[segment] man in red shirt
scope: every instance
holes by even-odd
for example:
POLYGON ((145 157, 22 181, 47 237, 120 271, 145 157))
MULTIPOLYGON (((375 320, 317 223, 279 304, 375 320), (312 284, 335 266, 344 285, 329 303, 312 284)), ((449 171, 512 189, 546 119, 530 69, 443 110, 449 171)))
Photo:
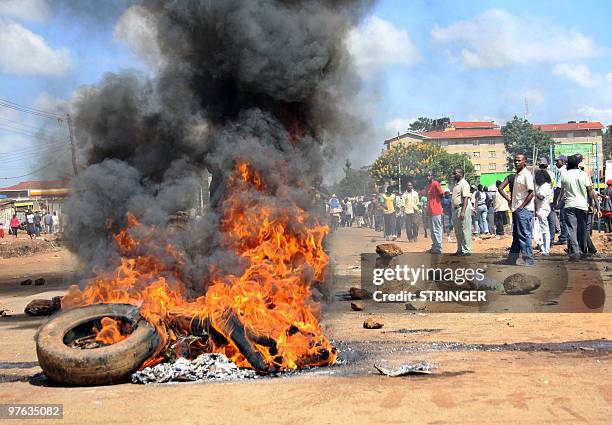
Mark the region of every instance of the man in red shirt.
POLYGON ((428 252, 435 254, 440 254, 442 247, 442 218, 443 214, 442 199, 444 193, 439 182, 435 178, 433 172, 429 171, 427 175, 428 184, 426 189, 427 193, 427 210, 431 219, 432 233, 431 231, 432 247, 428 252))

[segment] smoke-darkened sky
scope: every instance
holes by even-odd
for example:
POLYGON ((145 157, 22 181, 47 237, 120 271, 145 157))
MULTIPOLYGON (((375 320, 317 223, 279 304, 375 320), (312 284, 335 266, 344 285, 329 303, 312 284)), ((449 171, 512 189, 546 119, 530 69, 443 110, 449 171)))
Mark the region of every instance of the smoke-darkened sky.
MULTIPOLYGON (((530 118, 533 122, 562 122, 571 119, 599 120, 606 124, 612 122, 612 110, 609 106, 612 99, 612 34, 608 31, 609 5, 605 2, 575 2, 393 1, 378 1, 361 23, 346 39, 364 83, 360 95, 351 107, 371 119, 371 130, 352 157, 354 164, 368 163, 381 151, 383 139, 405 129, 410 121, 419 116, 450 116, 455 120, 493 119, 501 123, 515 114, 523 115, 525 98, 529 100, 530 118)), ((0 98, 41 109, 63 112, 80 86, 98 83, 106 73, 129 69, 151 76, 160 65, 159 52, 145 42, 155 36, 145 18, 124 13, 128 1, 95 2, 95 9, 85 2, 76 11, 71 2, 47 0, 0 0, 0 98)), ((55 142, 65 140, 65 129, 54 122, 46 123, 40 139, 41 118, 0 107, 0 147, 1 177, 19 176, 35 170, 48 155, 66 155, 67 145, 55 142)), ((43 171, 37 175, 2 181, 8 185, 31 177, 51 177, 43 171)))

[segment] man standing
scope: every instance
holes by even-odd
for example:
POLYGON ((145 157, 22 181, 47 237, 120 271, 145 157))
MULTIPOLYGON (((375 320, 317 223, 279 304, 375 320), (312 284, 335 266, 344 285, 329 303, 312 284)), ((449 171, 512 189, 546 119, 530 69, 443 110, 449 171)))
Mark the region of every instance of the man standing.
POLYGON ((453 229, 452 220, 452 200, 450 191, 446 190, 443 197, 442 202, 443 209, 444 213, 444 225, 445 231, 447 235, 447 241, 452 243, 451 234, 451 230, 453 229))
POLYGON ((514 159, 514 165, 516 170, 511 199, 504 190, 507 183, 507 179, 497 190, 511 205, 513 226, 513 240, 507 260, 503 263, 511 265, 515 265, 520 253, 522 255, 525 266, 533 266, 535 263, 533 258, 532 243, 532 231, 534 211, 534 180, 532 174, 527 170, 526 163, 526 156, 523 154, 517 154, 514 159))
POLYGON ((404 220, 403 218, 404 210, 404 206, 403 199, 398 191, 394 191, 395 199, 395 207, 396 219, 395 217, 396 227, 395 233, 398 239, 400 238, 404 220))
MULTIPOLYGON (((554 239, 556 226, 556 215, 554 211, 554 192, 553 195, 549 197, 549 206, 550 212, 548 215, 548 224, 551 243, 554 239)), ((548 169, 548 159, 545 157, 540 157, 538 165, 540 170, 544 170, 549 176, 552 184, 554 184, 555 180, 555 175, 552 171, 548 169)))
POLYGON ((412 182, 408 182, 406 192, 402 195, 404 207, 404 216, 407 235, 409 242, 416 242, 418 235, 418 222, 417 220, 419 212, 419 197, 418 192, 414 191, 412 182))
POLYGON ((34 214, 31 210, 30 208, 26 213, 26 228, 28 235, 32 239, 34 238, 35 234, 34 214))
POLYGON ((384 234, 386 240, 396 240, 395 227, 395 196, 392 191, 391 187, 388 187, 386 192, 383 196, 383 203, 384 211, 383 209, 384 219, 384 234))
POLYGON ((567 164, 567 158, 565 155, 561 155, 556 158, 556 167, 557 169, 555 183, 554 198, 553 202, 559 210, 560 235, 559 236, 558 241, 553 243, 555 245, 562 245, 567 243, 567 228, 563 200, 560 196, 561 186, 561 179, 567 169, 566 162, 567 164))
MULTIPOLYGON (((583 171, 578 168, 581 159, 575 155, 571 155, 567 161, 567 170, 560 178, 560 187, 559 202, 564 202, 565 215, 567 230, 568 253, 572 262, 580 259, 581 255, 586 255, 587 251, 587 217, 588 207, 596 197, 593 191, 591 181, 588 175, 583 171)), ((594 202, 595 213, 600 214, 598 203, 594 202)))
MULTIPOLYGON (((508 221, 508 212, 509 208, 508 201, 497 191, 494 198, 494 215, 495 229, 496 237, 500 239, 504 236, 504 227, 508 221)), ((502 181, 496 180, 496 188, 498 188, 502 185, 502 181)))
POLYGON ((432 171, 428 171, 427 176, 428 183, 427 190, 427 211, 430 218, 431 216, 431 232, 432 246, 429 253, 436 254, 440 254, 442 247, 442 213, 443 215, 442 201, 443 191, 440 184, 436 179, 432 171))
POLYGON ((39 211, 36 211, 34 215, 34 229, 36 236, 36 237, 40 237, 41 231, 42 231, 42 227, 41 222, 42 222, 42 218, 39 211))
POLYGON ((45 227, 45 233, 50 234, 54 233, 53 232, 52 226, 53 224, 53 217, 50 211, 47 211, 43 218, 44 223, 45 227))
POLYGON ((460 256, 467 256, 471 255, 471 232, 472 210, 470 203, 470 187, 468 183, 464 178, 464 170, 461 168, 457 168, 453 171, 452 175, 456 183, 452 192, 453 218, 453 225, 455 229, 455 233, 457 240, 457 252, 453 255, 460 256))

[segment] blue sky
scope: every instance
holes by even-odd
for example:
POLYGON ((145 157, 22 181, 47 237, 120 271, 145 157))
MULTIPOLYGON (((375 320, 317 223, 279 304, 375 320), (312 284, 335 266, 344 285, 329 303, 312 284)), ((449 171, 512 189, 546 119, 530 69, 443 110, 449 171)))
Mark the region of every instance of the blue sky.
MULTIPOLYGON (((586 119, 612 124, 612 34, 609 30, 612 1, 396 1, 384 0, 377 3, 363 23, 350 34, 347 43, 364 81, 361 101, 371 120, 372 133, 365 149, 353 163, 370 162, 380 152, 382 140, 406 129, 410 121, 420 116, 438 117, 449 116, 456 120, 495 120, 501 124, 514 115, 524 115, 525 96, 529 99, 530 121, 539 123, 586 119)), ((40 109, 61 113, 68 110, 69 102, 80 85, 97 83, 105 73, 129 68, 150 73, 155 64, 154 52, 142 50, 152 36, 136 15, 124 14, 123 7, 110 7, 93 14, 80 14, 52 0, 0 0, 0 98, 40 109)), ((67 155, 66 144, 52 142, 65 140, 65 126, 0 106, 0 178, 27 174, 44 165, 36 149, 67 155), (33 137, 42 124, 44 141, 33 137)), ((38 177, 46 178, 44 170, 30 176, 0 181, 0 186, 38 177)), ((111 5, 126 3, 116 0, 111 5)), ((82 4, 97 5, 83 0, 82 4)))

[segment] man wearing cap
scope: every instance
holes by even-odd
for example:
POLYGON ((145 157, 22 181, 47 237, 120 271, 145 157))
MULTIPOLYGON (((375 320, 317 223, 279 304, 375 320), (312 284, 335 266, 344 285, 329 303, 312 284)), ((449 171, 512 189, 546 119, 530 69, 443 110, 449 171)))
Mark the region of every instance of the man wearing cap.
POLYGON ((528 170, 526 166, 526 155, 522 154, 517 154, 514 158, 514 166, 516 170, 512 193, 512 198, 510 198, 504 189, 507 183, 507 179, 497 190, 510 204, 512 210, 513 240, 508 257, 503 263, 510 265, 515 265, 520 253, 522 255, 525 266, 532 266, 535 264, 533 256, 532 245, 532 231, 534 212, 535 208, 534 201, 534 189, 535 189, 533 176, 528 170))
MULTIPOLYGON (((551 211, 548 215, 548 226, 550 234, 550 238, 551 242, 554 239, 556 226, 556 215, 554 212, 554 192, 551 192, 551 194, 546 200, 550 207, 550 211, 551 211)), ((550 176, 551 182, 555 182, 555 175, 548 167, 549 163, 547 157, 541 157, 538 164, 540 169, 545 170, 548 174, 550 176)))
POLYGON ((567 243, 567 230, 564 206, 563 201, 559 196, 561 191, 560 182, 561 178, 567 169, 566 163, 568 158, 564 155, 559 155, 556 159, 556 174, 554 194, 554 198, 553 202, 559 210, 559 214, 560 232, 558 240, 559 241, 552 243, 556 245, 562 245, 567 243))

